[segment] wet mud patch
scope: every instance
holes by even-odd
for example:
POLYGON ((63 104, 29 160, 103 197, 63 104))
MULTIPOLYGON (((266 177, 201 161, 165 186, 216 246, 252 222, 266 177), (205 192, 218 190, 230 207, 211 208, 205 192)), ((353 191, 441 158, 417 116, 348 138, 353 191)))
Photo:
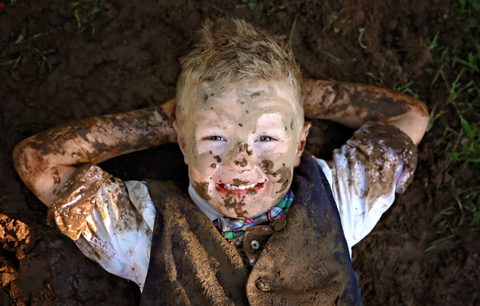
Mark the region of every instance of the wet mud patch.
POLYGON ((262 166, 266 174, 271 175, 275 177, 279 176, 279 180, 274 183, 278 183, 282 184, 281 188, 277 191, 276 190, 276 194, 284 192, 290 185, 292 176, 292 172, 290 168, 286 167, 285 164, 282 164, 282 168, 281 166, 277 171, 273 172, 274 163, 270 160, 263 160, 262 162, 262 166))
POLYGON ((234 163, 238 166, 239 166, 243 168, 247 166, 248 164, 248 163, 245 157, 244 157, 240 160, 236 160, 234 163))
POLYGON ((262 162, 262 166, 266 174, 267 174, 271 175, 276 176, 276 173, 273 173, 273 169, 274 163, 270 160, 263 160, 262 162))
POLYGON ((194 183, 193 186, 197 194, 203 199, 207 201, 208 201, 212 198, 208 195, 208 191, 209 183, 207 182, 203 183, 194 183))
POLYGON ((236 185, 245 185, 249 183, 250 182, 246 180, 234 179, 233 178, 233 183, 236 185))
POLYGON ((231 193, 227 193, 226 198, 225 200, 224 198, 224 206, 229 209, 234 209, 237 216, 238 217, 244 217, 247 212, 247 211, 242 209, 245 205, 245 196, 236 196, 231 193))
POLYGON ((237 143, 239 149, 239 153, 241 153, 246 152, 250 157, 253 153, 253 151, 251 150, 249 150, 249 145, 246 143, 238 142, 240 143, 237 143))
POLYGON ((292 176, 292 169, 289 168, 284 165, 286 164, 282 164, 282 167, 277 170, 275 174, 279 176, 281 178, 275 183, 279 183, 282 184, 281 189, 275 192, 277 193, 281 193, 285 191, 290 185, 292 176))

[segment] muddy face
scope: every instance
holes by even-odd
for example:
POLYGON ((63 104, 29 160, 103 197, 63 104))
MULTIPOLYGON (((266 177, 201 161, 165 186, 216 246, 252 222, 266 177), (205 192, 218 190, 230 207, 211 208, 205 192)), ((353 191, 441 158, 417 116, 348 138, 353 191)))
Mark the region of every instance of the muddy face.
POLYGON ((227 216, 238 218, 249 218, 257 216, 269 210, 285 195, 290 186, 296 157, 300 155, 303 146, 299 145, 305 131, 300 130, 292 87, 288 82, 271 82, 259 82, 254 85, 224 93, 219 92, 209 83, 198 85, 195 93, 191 93, 191 99, 184 126, 177 131, 181 140, 179 142, 189 168, 189 178, 197 193, 213 208, 227 216))

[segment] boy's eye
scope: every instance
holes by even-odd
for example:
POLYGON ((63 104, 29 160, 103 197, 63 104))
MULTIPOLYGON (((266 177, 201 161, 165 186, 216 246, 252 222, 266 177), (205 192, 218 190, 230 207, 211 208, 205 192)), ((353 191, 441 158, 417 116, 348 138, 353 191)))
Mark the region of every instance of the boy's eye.
POLYGON ((207 140, 220 141, 224 141, 224 138, 220 136, 211 136, 206 138, 207 140))
POLYGON ((258 139, 258 141, 266 142, 268 141, 272 141, 273 139, 272 137, 266 136, 260 136, 258 139))

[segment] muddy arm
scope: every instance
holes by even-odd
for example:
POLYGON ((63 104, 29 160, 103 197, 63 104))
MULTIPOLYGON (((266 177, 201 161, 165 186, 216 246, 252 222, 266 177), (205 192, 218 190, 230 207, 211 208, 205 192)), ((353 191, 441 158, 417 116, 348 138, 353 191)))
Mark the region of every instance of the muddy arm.
POLYGON ((171 142, 176 142, 176 133, 172 126, 176 101, 174 99, 161 106, 112 115, 108 115, 84 119, 53 128, 35 135, 23 141, 17 145, 13 152, 14 165, 20 177, 32 192, 45 204, 49 207, 53 202, 58 192, 78 166, 89 163, 96 164, 119 155, 171 142))
POLYGON ((360 127, 364 123, 370 120, 380 121, 395 126, 407 134, 417 145, 425 133, 429 118, 427 106, 422 102, 408 95, 374 86, 358 84, 334 82, 330 81, 305 79, 302 85, 305 95, 304 104, 305 116, 310 118, 325 119, 334 121, 355 129, 360 127))

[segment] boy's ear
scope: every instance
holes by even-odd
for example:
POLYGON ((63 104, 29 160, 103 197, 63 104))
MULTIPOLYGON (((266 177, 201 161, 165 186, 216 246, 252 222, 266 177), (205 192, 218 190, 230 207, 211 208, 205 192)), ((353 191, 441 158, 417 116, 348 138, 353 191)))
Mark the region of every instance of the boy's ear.
POLYGON ((303 153, 305 147, 306 141, 309 131, 311 124, 310 122, 305 122, 303 127, 300 133, 301 133, 299 138, 297 142, 297 147, 295 159, 294 167, 298 167, 300 164, 301 157, 303 153))
POLYGON ((184 161, 188 166, 188 159, 186 149, 186 142, 183 133, 182 129, 178 127, 177 122, 178 121, 174 121, 173 124, 174 129, 176 130, 177 136, 177 141, 182 152, 184 156, 184 161))

